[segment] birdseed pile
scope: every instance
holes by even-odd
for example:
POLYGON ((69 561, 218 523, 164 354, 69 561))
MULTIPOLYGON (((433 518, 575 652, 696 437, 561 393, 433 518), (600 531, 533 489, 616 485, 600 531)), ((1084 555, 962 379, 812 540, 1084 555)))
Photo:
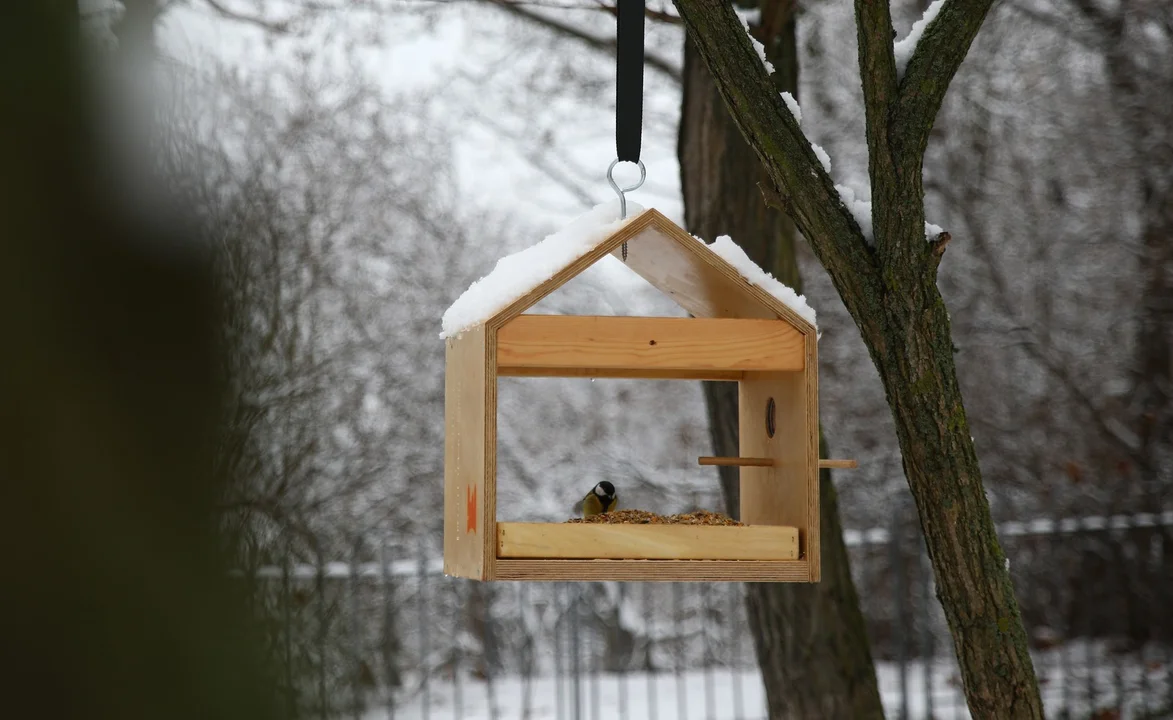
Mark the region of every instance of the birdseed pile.
POLYGON ((723 514, 700 510, 687 513, 665 516, 642 510, 619 510, 592 516, 588 518, 574 518, 567 521, 571 523, 632 524, 675 524, 721 526, 739 526, 743 524, 723 514))

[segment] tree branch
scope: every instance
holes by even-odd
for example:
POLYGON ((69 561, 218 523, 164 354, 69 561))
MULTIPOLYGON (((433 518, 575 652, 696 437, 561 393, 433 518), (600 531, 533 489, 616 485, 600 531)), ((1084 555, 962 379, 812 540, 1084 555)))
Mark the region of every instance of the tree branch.
POLYGON ((1111 14, 1091 0, 1073 0, 1072 4, 1083 17, 1094 23, 1102 30, 1111 36, 1119 33, 1123 26, 1122 14, 1111 14))
POLYGON ((873 232, 878 252, 882 259, 896 248, 901 220, 900 211, 906 204, 899 191, 907 184, 900 183, 895 150, 890 140, 892 112, 898 97, 898 81, 892 41, 894 35, 888 0, 855 0, 860 73, 865 107, 866 137, 869 153, 869 176, 872 192, 873 232))
POLYGON ((930 242, 930 248, 931 254, 935 259, 935 263, 939 264, 942 257, 952 237, 949 232, 941 232, 935 239, 930 242))
POLYGON ((789 202, 776 189, 765 183, 758 183, 758 187, 762 196, 764 202, 767 206, 775 209, 787 215, 790 215, 789 202))
MULTIPOLYGON (((674 0, 692 42, 712 74, 724 102, 732 109, 731 116, 761 161, 779 195, 787 198, 787 211, 839 288, 850 288, 840 292, 845 299, 878 298, 880 291, 879 276, 874 259, 858 225, 840 199, 829 176, 823 169, 801 129, 775 89, 731 5, 723 0, 674 0)), ((863 307, 855 307, 853 314, 857 318, 870 316, 863 307)))
POLYGON ((892 39, 894 34, 888 2, 881 0, 855 0, 860 67, 869 130, 873 125, 887 128, 887 113, 897 97, 898 85, 892 39))
POLYGON ((938 15, 927 27, 916 47, 900 84, 899 98, 893 124, 901 134, 894 139, 901 150, 916 157, 918 168, 926 148, 929 135, 950 83, 982 25, 994 0, 946 0, 938 15))
MULTIPOLYGON (((609 3, 602 0, 594 0, 590 3, 562 2, 544 2, 537 0, 503 0, 499 2, 495 0, 486 0, 498 4, 509 4, 516 7, 527 6, 533 8, 542 8, 556 10, 575 10, 601 12, 617 17, 617 8, 614 1, 609 3)), ((646 19, 670 25, 678 25, 682 22, 679 17, 666 12, 646 7, 644 13, 646 19)), ((443 2, 447 0, 415 0, 419 2, 443 2)))
MULTIPOLYGON (((669 14, 665 12, 646 7, 644 13, 646 18, 650 20, 671 24, 680 24, 680 18, 669 14)), ((604 0, 594 0, 600 11, 606 12, 617 17, 617 0, 610 2, 604 2, 604 0)))
POLYGON ((244 13, 231 9, 217 0, 203 0, 206 5, 223 18, 234 21, 252 25, 275 34, 288 34, 291 29, 291 24, 288 20, 282 21, 271 21, 259 15, 244 13))
POLYGON ((924 241, 922 161, 928 134, 947 87, 993 0, 944 0, 943 11, 915 51, 893 108, 891 97, 895 72, 889 19, 882 0, 857 0, 863 82, 869 108, 868 146, 880 195, 872 190, 878 252, 871 252, 795 122, 772 86, 727 0, 675 0, 693 45, 710 72, 732 118, 762 162, 779 195, 785 195, 792 218, 806 236, 859 329, 878 372, 892 413, 906 476, 916 505, 940 600, 948 621, 971 715, 983 718, 1043 718, 1043 708, 1013 585, 991 516, 957 375, 948 312, 936 284, 936 272, 927 272, 945 245, 941 235, 934 244, 924 241))
MULTIPOLYGON (((483 0, 483 1, 500 8, 509 14, 579 41, 591 48, 602 52, 613 53, 616 48, 616 40, 612 38, 602 38, 589 33, 582 29, 526 7, 515 0, 483 0)), ((645 52, 645 65, 661 73, 678 85, 682 82, 681 69, 665 59, 645 52)))
POLYGON ((531 142, 531 138, 520 138, 510 131, 503 125, 493 120, 490 115, 482 115, 476 118, 476 122, 481 122, 498 135, 507 138, 515 144, 524 157, 532 166, 575 198, 576 201, 586 207, 594 206, 595 201, 585 188, 568 174, 554 167, 547 158, 546 154, 539 149, 535 149, 531 142))

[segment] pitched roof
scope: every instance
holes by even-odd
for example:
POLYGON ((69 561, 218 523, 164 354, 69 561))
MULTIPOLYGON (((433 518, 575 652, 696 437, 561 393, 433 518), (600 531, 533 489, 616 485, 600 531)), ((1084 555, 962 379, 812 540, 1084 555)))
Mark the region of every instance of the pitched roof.
POLYGON ((618 221, 618 200, 599 205, 536 244, 499 260, 493 271, 470 286, 444 313, 441 337, 451 337, 480 324, 499 325, 526 310, 610 253, 619 258, 624 241, 628 244, 627 266, 696 317, 783 318, 805 334, 816 333, 815 313, 801 296, 763 271, 726 235, 709 245, 692 236, 655 209, 645 209, 629 201, 629 218, 618 221))

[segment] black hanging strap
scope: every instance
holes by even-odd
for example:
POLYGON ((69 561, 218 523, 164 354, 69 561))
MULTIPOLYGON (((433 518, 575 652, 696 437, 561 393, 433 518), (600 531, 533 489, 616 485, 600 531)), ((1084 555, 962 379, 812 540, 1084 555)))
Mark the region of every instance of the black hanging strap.
POLYGON ((617 49, 616 140, 617 158, 621 161, 637 163, 640 156, 641 138, 644 53, 644 0, 617 0, 617 49))

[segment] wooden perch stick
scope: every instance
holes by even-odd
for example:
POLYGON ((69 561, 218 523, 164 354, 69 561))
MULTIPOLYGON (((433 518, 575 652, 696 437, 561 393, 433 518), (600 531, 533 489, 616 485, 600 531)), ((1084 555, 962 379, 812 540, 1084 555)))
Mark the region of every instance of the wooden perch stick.
POLYGON ((858 461, 850 459, 820 459, 819 464, 819 469, 854 469, 859 467, 858 461))
POLYGON ((698 464, 702 466, 727 466, 760 467, 769 467, 774 465, 774 460, 770 458, 738 457, 715 457, 703 456, 698 458, 698 464))

